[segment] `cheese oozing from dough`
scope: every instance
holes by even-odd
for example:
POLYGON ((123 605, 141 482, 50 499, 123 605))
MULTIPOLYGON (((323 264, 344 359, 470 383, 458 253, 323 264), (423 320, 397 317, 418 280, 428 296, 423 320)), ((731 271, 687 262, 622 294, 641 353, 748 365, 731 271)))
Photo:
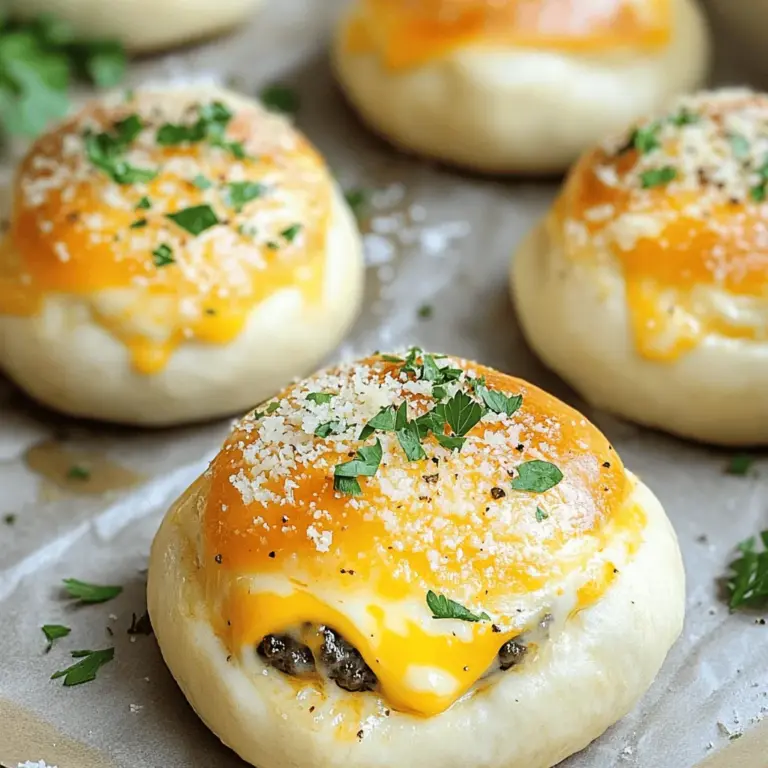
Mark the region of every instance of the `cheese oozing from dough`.
POLYGON ((386 705, 426 717, 440 713, 473 688, 493 665, 501 646, 552 613, 560 623, 599 600, 642 542, 645 514, 631 499, 632 483, 606 438, 577 412, 528 383, 460 359, 431 357, 413 349, 404 360, 381 355, 322 372, 293 386, 242 419, 202 478, 200 576, 205 585, 210 621, 230 654, 253 654, 262 638, 309 624, 329 626, 355 647, 376 676, 386 705), (478 621, 434 617, 426 598, 429 591, 465 607, 478 621), (335 478, 339 465, 354 461, 357 488, 335 478), (554 473, 533 481, 528 473, 554 473))
POLYGON ((668 44, 671 34, 671 12, 669 0, 447 0, 359 0, 355 17, 347 30, 346 46, 351 53, 378 52, 385 65, 393 69, 415 67, 444 56, 459 48, 471 46, 542 48, 579 52, 590 52, 629 47, 637 49, 654 49, 668 44))
POLYGON ((589 264, 618 263, 626 283, 626 296, 636 348, 643 357, 659 361, 672 361, 699 345, 710 334, 746 341, 768 341, 768 97, 741 89, 699 94, 683 98, 666 113, 647 120, 585 155, 572 171, 546 225, 568 260, 589 264))
POLYGON ((225 345, 240 334, 254 306, 285 287, 298 290, 305 302, 321 300, 333 184, 321 157, 287 121, 262 109, 258 104, 223 90, 142 91, 93 104, 39 139, 30 150, 17 173, 10 229, 0 248, 0 313, 29 317, 40 312, 47 294, 79 296, 95 321, 127 345, 134 368, 145 375, 163 369, 174 350, 186 340, 225 345))

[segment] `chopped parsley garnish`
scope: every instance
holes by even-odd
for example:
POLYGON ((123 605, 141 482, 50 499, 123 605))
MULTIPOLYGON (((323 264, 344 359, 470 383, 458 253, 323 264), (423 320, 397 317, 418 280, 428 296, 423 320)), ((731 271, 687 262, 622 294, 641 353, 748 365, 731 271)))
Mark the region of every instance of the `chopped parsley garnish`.
POLYGON ((449 436, 442 434, 435 434, 435 437, 440 445, 450 451, 459 451, 463 448, 466 438, 463 437, 449 436))
POLYGON ((514 395, 508 396, 501 392, 494 390, 490 390, 484 385, 478 385, 475 390, 476 394, 481 397, 484 403, 489 410, 498 414, 505 414, 511 417, 522 406, 522 395, 514 395))
POLYGON ((334 394, 318 392, 313 392, 306 395, 306 400, 313 402, 317 404, 325 404, 330 403, 332 399, 335 395, 334 394))
POLYGON ((521 464, 516 468, 518 473, 511 483, 511 487, 515 490, 536 493, 542 493, 556 486, 563 478, 563 473, 553 464, 545 461, 533 460, 521 464))
POLYGON ((33 137, 47 128, 51 122, 65 115, 71 105, 66 91, 74 77, 83 77, 99 87, 114 87, 123 78, 126 58, 121 45, 115 41, 80 39, 66 22, 50 15, 32 15, 27 19, 9 19, 9 3, 1 3, 3 11, 0 32, 0 123, 7 133, 33 137))
POLYGON ((382 354, 381 359, 386 362, 395 363, 402 363, 404 362, 403 358, 396 356, 386 354, 382 354))
POLYGON ((426 304, 421 305, 417 311, 417 314, 420 319, 428 319, 432 317, 433 313, 433 306, 426 304))
POLYGON ((549 513, 540 507, 538 505, 536 508, 536 518, 537 522, 541 522, 545 520, 549 517, 549 513))
POLYGON ((235 182, 227 184, 227 196, 228 204, 234 208, 236 212, 240 212, 243 208, 245 204, 262 196, 267 189, 262 184, 254 182, 235 182))
POLYGON ((754 457, 744 454, 740 454, 731 457, 725 469, 726 473, 737 476, 746 476, 751 469, 755 461, 754 457))
POLYGON ((429 608, 431 610, 433 619, 453 619, 471 622, 490 621, 490 617, 487 613, 483 612, 478 615, 474 614, 468 609, 457 602, 448 598, 443 595, 439 595, 430 590, 427 592, 426 601, 429 608))
POLYGON ((16 515, 12 513, 4 515, 3 520, 4 524, 9 525, 14 525, 17 519, 16 515))
POLYGON ((296 223, 285 229, 280 233, 283 238, 290 243, 292 243, 298 235, 302 228, 301 224, 296 223))
POLYGON ((340 421, 328 421, 317 426, 314 432, 314 435, 321 438, 326 438, 333 434, 339 434, 344 431, 345 427, 344 422, 340 421))
POLYGON ((396 410, 394 406, 384 406, 363 428, 358 439, 365 440, 377 430, 386 431, 395 431, 396 428, 403 428, 407 419, 404 411, 401 424, 396 427, 397 419, 396 414, 396 410))
POLYGON ((460 391, 440 407, 444 410, 446 420, 455 435, 460 436, 466 435, 481 419, 483 415, 483 410, 481 406, 464 392, 460 391))
POLYGON ((221 102, 213 102, 198 107, 198 118, 194 124, 179 124, 167 123, 160 127, 156 134, 156 140, 158 144, 166 146, 173 146, 185 143, 198 143, 206 140, 212 145, 228 150, 238 159, 242 159, 247 156, 241 142, 228 141, 224 139, 227 127, 233 115, 229 109, 221 102))
POLYGON ((148 222, 146 218, 142 218, 132 222, 129 226, 130 229, 137 229, 146 227, 148 222))
POLYGON ((268 405, 265 411, 267 415, 274 413, 279 407, 279 403, 278 401, 274 401, 268 405))
POLYGON ((353 188, 345 192, 345 199, 355 217, 359 220, 364 216, 368 208, 369 199, 369 195, 368 191, 362 188, 353 188))
POLYGON ((83 603, 92 604, 106 602, 118 596, 123 590, 123 586, 105 586, 92 584, 75 579, 64 579, 63 581, 66 590, 69 597, 76 599, 83 603))
POLYGON ((635 128, 632 133, 628 142, 623 151, 627 151, 633 148, 640 154, 645 154, 653 151, 661 146, 659 139, 659 133, 661 129, 661 124, 656 121, 647 126, 635 128))
POLYGON ((300 101, 297 93, 294 89, 284 85, 279 84, 275 84, 262 89, 259 95, 259 99, 266 108, 272 111, 290 115, 295 115, 298 111, 300 105, 300 101))
POLYGON ((672 166, 667 165, 660 168, 646 170, 640 174, 641 185, 645 189, 653 188, 667 184, 674 180, 677 176, 677 170, 672 166))
POLYGON ((677 114, 668 119, 674 125, 680 127, 697 123, 700 119, 700 115, 690 111, 683 107, 677 114))
POLYGON ((752 537, 738 544, 739 557, 732 561, 729 565, 730 572, 727 581, 727 588, 729 596, 729 605, 731 609, 760 607, 768 603, 768 531, 763 531, 760 535, 762 546, 761 552, 756 550, 756 538, 752 537))
POLYGON ((138 635, 136 634, 150 635, 153 633, 153 629, 149 615, 147 611, 146 611, 138 617, 134 612, 132 615, 132 620, 131 625, 127 631, 128 635, 138 635))
POLYGON ((219 223, 219 219, 209 204, 203 204, 196 206, 190 207, 171 214, 166 214, 166 217, 194 236, 196 236, 219 223))
POLYGON ((377 439, 374 445, 361 447, 357 452, 356 459, 337 465, 334 470, 334 490, 353 496, 361 494, 362 490, 357 479, 360 476, 371 477, 375 475, 380 464, 383 452, 380 440, 377 439))
POLYGON ((70 634, 71 630, 70 628, 62 625, 43 625, 41 629, 45 636, 48 642, 46 649, 46 652, 50 651, 56 639, 63 638, 70 634))
POLYGON ((728 140, 731 146, 734 156, 738 159, 744 159, 748 157, 750 153, 750 145, 748 140, 741 134, 728 134, 728 140))
POLYGON ((214 185, 211 181, 201 174, 197 174, 192 180, 192 184, 196 187, 201 190, 206 190, 212 187, 214 185))
POLYGON ((750 189, 750 195, 753 201, 758 202, 764 202, 766 198, 766 186, 768 183, 768 160, 761 167, 757 169, 757 173, 761 180, 761 182, 750 189))
POLYGON ((172 253, 172 249, 166 244, 161 244, 152 251, 153 263, 158 268, 164 267, 176 263, 172 253))
POLYGON ((90 479, 91 474, 90 470, 82 466, 78 465, 74 465, 69 468, 66 475, 68 479, 84 480, 83 481, 90 479))
POLYGON ((54 673, 50 679, 57 679, 64 676, 64 686, 73 686, 89 682, 95 679, 100 668, 114 658, 114 648, 109 648, 97 651, 83 650, 71 651, 72 658, 80 659, 80 661, 65 669, 54 673))
POLYGON ((396 434, 399 444, 410 461, 417 461, 428 458, 421 444, 421 439, 418 425, 416 421, 410 421, 402 428, 397 430, 396 434))
POLYGON ((142 196, 139 201, 135 207, 136 210, 149 210, 152 206, 150 199, 146 196, 142 196))
POLYGON ((140 118, 134 114, 114 123, 111 132, 94 133, 87 130, 84 136, 85 142, 85 152, 90 162, 109 176, 117 183, 123 185, 150 181, 156 177, 158 170, 140 168, 130 165, 123 157, 130 144, 138 135, 143 127, 140 118))

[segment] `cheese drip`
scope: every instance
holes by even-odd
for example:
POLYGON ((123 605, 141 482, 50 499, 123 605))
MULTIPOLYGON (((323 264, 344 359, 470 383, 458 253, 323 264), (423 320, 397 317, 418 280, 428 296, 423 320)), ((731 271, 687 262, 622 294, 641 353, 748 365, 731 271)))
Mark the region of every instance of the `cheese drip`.
POLYGON ((766 188, 768 152, 768 98, 740 90, 685 97, 667 113, 642 122, 637 128, 584 156, 571 174, 548 222, 549 233, 571 260, 597 264, 607 253, 619 263, 626 283, 626 296, 636 348, 643 357, 658 361, 675 361, 711 335, 746 341, 768 341, 768 252, 766 188))
POLYGON ((115 104, 95 104, 36 142, 22 164, 17 177, 11 227, 0 247, 0 313, 28 317, 41 313, 47 295, 75 296, 89 311, 94 321, 127 345, 135 370, 146 375, 162 371, 175 349, 188 340, 224 345, 239 336, 254 308, 280 290, 292 287, 309 303, 322 298, 327 231, 330 224, 332 186, 320 155, 282 119, 221 92, 196 98, 193 92, 147 92, 115 104), (142 128, 123 150, 122 158, 135 168, 156 172, 154 178, 121 184, 93 161, 88 149, 88 134, 114 134, 121 121, 139 118, 142 128), (190 128, 219 103, 231 114, 220 137, 165 143, 157 140, 166 125, 190 128), (198 233, 186 229, 168 216, 207 205, 218 222, 198 233))
POLYGON ((211 620, 231 654, 252 653, 265 635, 284 632, 308 622, 330 626, 357 648, 378 679, 386 704, 426 717, 441 713, 478 683, 506 641, 518 636, 551 609, 563 619, 599 600, 642 539, 645 516, 632 500, 632 485, 606 439, 577 413, 530 384, 451 357, 440 363, 461 368, 461 379, 447 385, 446 397, 467 389, 472 379, 483 376, 492 391, 523 395, 523 406, 511 416, 490 411, 470 431, 460 452, 446 450, 432 437, 422 440, 426 457, 409 462, 394 432, 379 432, 361 442, 359 432, 381 409, 406 403, 410 419, 433 408, 432 384, 378 357, 323 373, 296 385, 240 423, 204 477, 203 538, 200 557, 211 620), (361 479, 361 496, 351 496, 333 491, 334 466, 379 439, 383 455, 375 476, 361 479), (563 480, 544 493, 514 491, 509 474, 531 459, 552 462, 562 470, 563 480), (458 602, 483 620, 434 619, 425 599, 429 590, 458 602), (537 514, 537 506, 547 510, 547 518, 537 514), (332 433, 322 427, 337 424, 332 433))
POLYGON ((489 0, 362 0, 347 30, 346 46, 351 53, 377 52, 386 66, 396 70, 419 66, 447 55, 456 49, 471 46, 543 48, 586 53, 626 47, 644 50, 657 48, 668 44, 671 33, 671 11, 668 0, 489 0))

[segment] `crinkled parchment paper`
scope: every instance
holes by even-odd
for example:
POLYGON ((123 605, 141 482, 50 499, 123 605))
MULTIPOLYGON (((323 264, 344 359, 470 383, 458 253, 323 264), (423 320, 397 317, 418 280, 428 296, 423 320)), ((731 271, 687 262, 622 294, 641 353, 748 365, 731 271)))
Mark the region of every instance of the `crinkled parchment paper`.
MULTIPOLYGON (((332 23, 343 3, 332 0, 272 0, 251 25, 226 38, 132 66, 131 85, 152 79, 228 81, 250 94, 276 79, 298 88, 302 103, 298 124, 322 150, 343 186, 374 189, 374 214, 365 227, 368 268, 366 311, 336 357, 413 343, 477 359, 531 380, 584 410, 610 436, 626 463, 654 489, 666 507, 680 537, 688 574, 688 613, 684 632, 654 685, 637 709, 581 754, 566 761, 567 768, 690 768, 761 719, 768 706, 768 630, 757 615, 730 615, 718 593, 718 582, 736 542, 768 526, 768 463, 759 461, 752 477, 732 477, 722 472, 728 455, 627 425, 590 409, 536 361, 523 342, 507 297, 508 255, 555 195, 554 183, 492 180, 462 175, 397 154, 360 126, 333 85, 325 53, 332 23), (420 317, 420 307, 431 306, 431 317, 420 317)), ((37 407, 0 380, 0 762, 6 766, 41 758, 58 768, 236 766, 243 764, 214 738, 192 712, 163 665, 153 636, 126 634, 133 614, 143 613, 148 546, 165 508, 212 456, 229 427, 226 422, 159 432, 119 429, 71 421, 37 407), (49 439, 64 451, 80 451, 136 473, 139 485, 98 495, 65 483, 65 489, 31 469, 25 452, 49 439), (70 649, 115 647, 115 658, 92 683, 69 689, 50 679, 51 673, 68 665, 70 649), (116 601, 74 609, 60 591, 65 576, 126 587, 116 601), (41 624, 71 625, 72 633, 46 654, 41 624)))

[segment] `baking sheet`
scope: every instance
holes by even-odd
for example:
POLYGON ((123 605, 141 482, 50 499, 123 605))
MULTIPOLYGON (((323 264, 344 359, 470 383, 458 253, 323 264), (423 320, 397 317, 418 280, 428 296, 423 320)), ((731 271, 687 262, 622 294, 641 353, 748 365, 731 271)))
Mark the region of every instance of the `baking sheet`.
MULTIPOLYGON (((415 344, 477 359, 535 382, 583 410, 611 438, 626 463, 658 493, 678 531, 688 574, 688 613, 684 631, 655 684, 636 710, 586 750, 562 764, 568 768, 690 768, 738 737, 768 713, 768 628, 757 614, 730 615, 717 589, 735 543, 768 526, 768 462, 760 460, 748 478, 724 475, 727 453, 689 444, 623 423, 587 407, 538 363, 523 342, 507 296, 508 255, 555 195, 554 183, 492 180, 463 175, 397 154, 361 127, 334 88, 326 60, 327 37, 343 0, 272 0, 251 25, 230 37, 132 66, 131 84, 158 78, 234 81, 247 94, 276 79, 296 87, 302 97, 298 123, 324 153, 343 186, 373 189, 374 216, 365 224, 368 267, 366 311, 335 357, 349 357, 376 349, 415 344), (419 317, 423 306, 432 307, 431 318, 419 317)), ((149 544, 164 510, 214 453, 228 428, 227 421, 161 432, 118 429, 69 420, 40 409, 0 379, 0 763, 7 767, 38 759, 59 768, 243 767, 196 718, 161 662, 154 637, 127 634, 133 615, 145 611, 145 571, 149 544), (29 448, 53 439, 55 451, 72 451, 133 473, 137 486, 100 495, 34 472, 26 458, 29 448), (115 658, 92 683, 68 689, 48 677, 70 663, 69 649, 115 647, 115 658), (62 577, 125 586, 121 596, 105 604, 76 608, 59 591, 62 577), (48 654, 40 625, 57 622, 73 628, 48 654)), ((766 749, 758 749, 748 768, 766 768, 766 749)), ((738 72, 720 77, 738 83, 738 72)))

